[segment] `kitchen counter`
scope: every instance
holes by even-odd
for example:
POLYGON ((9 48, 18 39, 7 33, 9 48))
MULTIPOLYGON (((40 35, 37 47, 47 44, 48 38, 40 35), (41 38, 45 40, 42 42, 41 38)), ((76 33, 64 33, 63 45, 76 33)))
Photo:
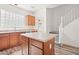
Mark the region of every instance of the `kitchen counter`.
POLYGON ((45 42, 49 40, 54 38, 55 36, 55 34, 51 34, 38 32, 33 32, 35 33, 25 33, 20 35, 25 36, 39 41, 45 42))
POLYGON ((0 34, 8 33, 19 32, 24 32, 28 33, 32 32, 32 30, 28 30, 24 29, 25 30, 0 30, 0 34))
POLYGON ((10 30, 12 31, 8 30, 10 31, 0 31, 0 34, 8 33, 19 32, 26 32, 24 31, 18 31, 10 30))

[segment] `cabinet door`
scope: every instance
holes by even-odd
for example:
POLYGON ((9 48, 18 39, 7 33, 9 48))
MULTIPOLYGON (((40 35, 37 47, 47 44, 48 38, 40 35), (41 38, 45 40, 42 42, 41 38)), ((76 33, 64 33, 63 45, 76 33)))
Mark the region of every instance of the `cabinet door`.
POLYGON ((53 38, 44 43, 44 55, 54 55, 55 53, 55 38, 53 38))
POLYGON ((35 17, 30 15, 28 15, 28 26, 35 26, 35 17))
POLYGON ((2 47, 2 37, 0 37, 0 51, 2 47))
POLYGON ((19 44, 19 33, 11 33, 10 36, 10 47, 11 47, 15 46, 19 44))
POLYGON ((40 49, 32 45, 30 45, 29 51, 30 49, 29 54, 32 55, 42 55, 43 53, 44 52, 40 49))
POLYGON ((0 50, 6 49, 9 48, 9 35, 7 34, 5 34, 1 36, 0 39, 0 50))

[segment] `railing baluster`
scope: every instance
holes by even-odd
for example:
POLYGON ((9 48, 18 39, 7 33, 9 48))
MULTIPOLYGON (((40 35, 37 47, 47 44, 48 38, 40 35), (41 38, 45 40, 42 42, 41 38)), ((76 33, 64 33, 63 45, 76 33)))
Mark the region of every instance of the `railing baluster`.
POLYGON ((63 22, 62 26, 63 25, 64 28, 66 26, 75 20, 79 17, 79 10, 78 12, 79 8, 74 7, 76 8, 70 10, 70 12, 66 13, 63 17, 62 15, 63 22))

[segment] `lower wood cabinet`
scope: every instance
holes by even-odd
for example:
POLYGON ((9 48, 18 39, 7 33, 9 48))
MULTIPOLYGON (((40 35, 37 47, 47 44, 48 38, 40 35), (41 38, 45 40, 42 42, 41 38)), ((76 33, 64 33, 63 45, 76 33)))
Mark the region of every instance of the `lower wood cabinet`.
POLYGON ((16 32, 12 33, 6 33, 0 34, 0 50, 8 49, 9 48, 14 46, 19 45, 19 38, 20 40, 19 36, 20 38, 20 33, 16 32))
POLYGON ((19 45, 20 35, 20 33, 10 33, 10 47, 12 47, 18 45, 19 45))
POLYGON ((55 53, 55 38, 53 38, 45 42, 44 41, 43 49, 44 51, 44 55, 54 55, 55 53))
POLYGON ((4 34, 0 35, 0 50, 6 49, 9 48, 9 34, 4 34))

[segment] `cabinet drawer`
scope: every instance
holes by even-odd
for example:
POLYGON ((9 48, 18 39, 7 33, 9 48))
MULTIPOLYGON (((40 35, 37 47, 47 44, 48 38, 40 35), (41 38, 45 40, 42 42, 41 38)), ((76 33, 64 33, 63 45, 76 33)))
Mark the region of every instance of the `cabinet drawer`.
POLYGON ((32 39, 30 39, 30 44, 31 44, 39 48, 43 49, 43 45, 42 42, 32 39))

